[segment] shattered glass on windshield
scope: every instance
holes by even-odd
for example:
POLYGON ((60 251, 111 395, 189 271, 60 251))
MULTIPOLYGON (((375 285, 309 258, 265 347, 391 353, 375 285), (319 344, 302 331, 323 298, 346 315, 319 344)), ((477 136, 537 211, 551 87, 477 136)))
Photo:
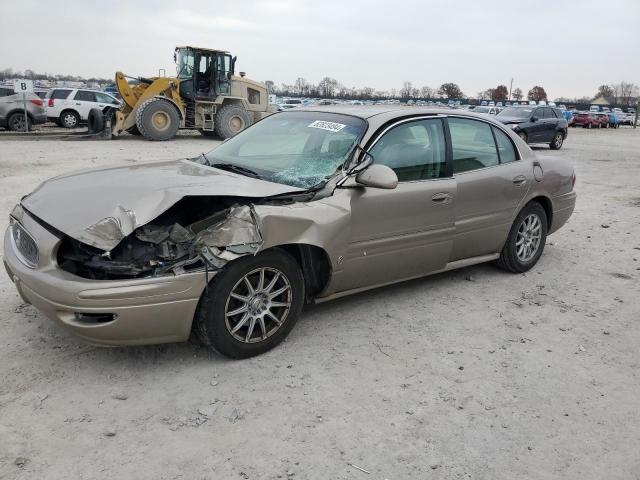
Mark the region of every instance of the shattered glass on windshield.
POLYGON ((321 112, 300 111, 296 112, 284 112, 270 116, 222 144, 208 154, 194 161, 216 167, 231 170, 238 174, 255 175, 260 179, 307 189, 316 186, 336 173, 348 159, 365 131, 366 123, 363 119, 353 116, 321 112))

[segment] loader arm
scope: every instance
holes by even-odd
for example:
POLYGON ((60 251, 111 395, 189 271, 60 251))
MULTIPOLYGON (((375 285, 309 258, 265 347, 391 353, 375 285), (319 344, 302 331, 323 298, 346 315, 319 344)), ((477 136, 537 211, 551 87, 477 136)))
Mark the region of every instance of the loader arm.
POLYGON ((124 102, 124 106, 121 111, 121 115, 116 115, 113 129, 113 133, 117 135, 135 126, 137 109, 147 100, 153 97, 160 96, 165 97, 175 105, 179 112, 182 119, 185 119, 185 106, 179 94, 179 81, 177 78, 165 77, 157 77, 149 79, 143 79, 139 84, 132 86, 128 84, 127 77, 121 72, 117 72, 115 81, 117 89, 124 102))

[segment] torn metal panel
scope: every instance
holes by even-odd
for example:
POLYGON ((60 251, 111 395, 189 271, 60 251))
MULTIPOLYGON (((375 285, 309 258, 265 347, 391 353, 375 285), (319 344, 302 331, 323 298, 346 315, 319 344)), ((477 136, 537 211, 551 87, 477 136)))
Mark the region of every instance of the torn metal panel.
POLYGON ((134 231, 136 227, 136 217, 135 212, 118 205, 113 215, 102 219, 94 224, 86 228, 86 231, 95 238, 103 241, 119 243, 124 238, 134 231))
POLYGON ((196 236, 195 243, 211 247, 224 247, 232 249, 235 247, 244 247, 234 251, 238 253, 255 253, 260 247, 263 241, 259 227, 259 222, 254 210, 254 206, 242 205, 230 208, 225 219, 199 232, 196 236))
POLYGON ((184 160, 86 170, 57 177, 43 183, 21 202, 25 209, 48 224, 72 238, 105 251, 111 250, 125 237, 141 226, 148 224, 183 198, 190 196, 266 198, 273 196, 305 191, 299 188, 249 177, 184 160), (129 216, 118 209, 114 211, 115 205, 134 213, 129 216))

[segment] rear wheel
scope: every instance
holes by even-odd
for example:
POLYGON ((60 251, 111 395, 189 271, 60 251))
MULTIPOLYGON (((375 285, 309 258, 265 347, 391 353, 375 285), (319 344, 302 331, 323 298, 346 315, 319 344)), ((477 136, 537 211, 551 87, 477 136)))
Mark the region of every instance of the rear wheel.
POLYGON ((225 106, 224 106, 216 113, 215 122, 215 132, 223 139, 230 138, 251 125, 251 119, 247 111, 238 105, 230 104, 225 106))
POLYGON ((543 207, 535 201, 526 205, 518 215, 512 226, 500 256, 496 263, 500 268, 513 273, 521 273, 529 270, 536 264, 543 252, 547 234, 547 216, 543 207))
POLYGON ((586 128, 590 129, 592 128, 592 124, 590 123, 589 122, 586 126, 586 128))
POLYGON ((62 127, 72 129, 70 128, 75 128, 79 126, 80 122, 80 117, 77 112, 71 110, 67 110, 62 112, 59 118, 59 123, 62 127))
POLYGON ((563 143, 563 136, 562 132, 556 132, 550 144, 549 144, 551 149, 554 150, 558 150, 562 147, 563 143))
POLYGON ((212 281, 201 297, 194 320, 195 332, 202 343, 225 356, 233 358, 246 358, 264 353, 283 341, 294 326, 302 309, 304 296, 304 286, 302 273, 296 261, 288 254, 279 250, 270 250, 254 256, 248 255, 226 265, 212 281))
POLYGON ((136 114, 136 125, 139 131, 146 139, 158 141, 168 140, 172 138, 177 134, 180 124, 180 116, 176 107, 167 100, 160 98, 151 98, 143 103, 138 110, 136 114))
POLYGON ((31 124, 30 120, 28 116, 25 122, 25 116, 23 112, 16 112, 9 116, 7 123, 10 130, 15 131, 22 132, 26 131, 27 124, 30 130, 31 124))

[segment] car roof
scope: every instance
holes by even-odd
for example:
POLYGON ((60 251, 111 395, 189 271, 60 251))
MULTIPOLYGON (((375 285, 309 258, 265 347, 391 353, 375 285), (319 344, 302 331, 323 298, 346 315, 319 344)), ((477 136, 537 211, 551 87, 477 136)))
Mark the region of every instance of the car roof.
MULTIPOLYGON (((451 116, 472 118, 481 120, 493 124, 506 131, 504 124, 490 116, 480 113, 476 114, 469 110, 445 108, 415 107, 409 107, 401 105, 342 105, 337 105, 309 106, 287 111, 286 113, 303 112, 314 112, 331 113, 349 115, 361 118, 369 122, 369 134, 383 125, 398 119, 410 117, 431 116, 451 116)), ((278 114, 284 114, 284 111, 278 114)))

